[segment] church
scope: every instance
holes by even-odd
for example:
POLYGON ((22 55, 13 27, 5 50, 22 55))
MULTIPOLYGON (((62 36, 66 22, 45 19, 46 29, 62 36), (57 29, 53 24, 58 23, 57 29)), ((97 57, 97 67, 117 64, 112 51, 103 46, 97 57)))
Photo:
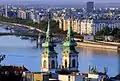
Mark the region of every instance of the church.
POLYGON ((50 24, 50 15, 49 13, 48 25, 46 35, 46 37, 45 42, 41 45, 44 47, 44 51, 41 54, 41 60, 42 58, 41 65, 41 72, 47 73, 52 75, 48 78, 54 78, 54 80, 53 79, 48 81, 85 81, 85 80, 88 81, 88 80, 90 81, 95 80, 93 81, 98 81, 99 77, 103 76, 102 77, 100 81, 105 81, 102 79, 105 79, 107 81, 108 77, 107 77, 106 73, 100 73, 95 70, 94 71, 93 73, 80 73, 78 69, 79 65, 78 60, 78 53, 75 48, 77 45, 77 44, 74 39, 74 34, 72 30, 72 18, 70 18, 69 25, 66 38, 63 43, 64 49, 62 53, 62 65, 59 65, 57 60, 58 58, 58 54, 55 50, 54 48, 56 45, 53 41, 53 40, 52 36, 53 37, 50 24), (89 77, 94 79, 89 80, 89 77), (97 73, 94 73, 95 72, 97 73))
POLYGON ((78 53, 75 49, 75 46, 77 46, 77 43, 75 42, 73 33, 72 29, 71 25, 72 27, 72 23, 70 20, 67 34, 67 36, 63 44, 63 46, 66 48, 63 50, 62 59, 62 63, 61 68, 60 67, 58 68, 57 55, 59 54, 55 51, 54 47, 56 46, 54 42, 53 41, 51 28, 50 23, 50 16, 48 20, 48 25, 46 35, 45 43, 42 44, 42 45, 44 48, 44 50, 41 55, 42 59, 41 57, 42 60, 41 63, 42 61, 41 66, 41 71, 44 72, 52 72, 50 73, 54 72, 54 74, 57 70, 61 71, 59 69, 63 69, 64 70, 70 72, 78 72, 78 53))

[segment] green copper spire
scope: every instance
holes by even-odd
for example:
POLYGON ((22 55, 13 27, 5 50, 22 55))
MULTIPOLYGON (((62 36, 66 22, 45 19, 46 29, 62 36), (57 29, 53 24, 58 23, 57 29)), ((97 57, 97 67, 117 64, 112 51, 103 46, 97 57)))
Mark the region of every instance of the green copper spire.
POLYGON ((51 36, 50 27, 50 20, 48 20, 48 25, 46 35, 46 43, 47 41, 50 42, 50 34, 51 36))
MULTIPOLYGON (((46 49, 44 50, 48 52, 51 53, 49 52, 54 52, 55 55, 56 53, 54 50, 55 45, 56 46, 53 42, 52 34, 50 28, 50 13, 49 16, 48 23, 46 35, 45 43, 42 44, 42 46, 46 49)), ((52 54, 53 54, 54 53, 52 53, 52 54)))
POLYGON ((68 28, 67 36, 70 37, 72 36, 73 38, 72 26, 72 21, 70 19, 70 24, 69 22, 70 26, 68 28))
POLYGON ((72 29, 72 22, 70 18, 70 21, 68 29, 67 36, 65 41, 63 45, 66 46, 77 46, 77 44, 74 40, 74 35, 72 29))

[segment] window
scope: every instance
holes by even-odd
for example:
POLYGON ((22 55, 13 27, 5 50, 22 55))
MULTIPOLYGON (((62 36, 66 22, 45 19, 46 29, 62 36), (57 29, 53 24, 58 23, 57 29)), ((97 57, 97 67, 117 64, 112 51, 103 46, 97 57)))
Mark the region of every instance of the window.
POLYGON ((67 68, 67 60, 65 60, 65 68, 67 68))
POLYGON ((51 62, 51 67, 54 68, 55 68, 55 61, 53 59, 51 62))
POLYGON ((43 63, 43 68, 46 68, 46 60, 44 60, 43 63))
POLYGON ((72 62, 72 67, 74 68, 76 64, 75 59, 73 59, 72 62))

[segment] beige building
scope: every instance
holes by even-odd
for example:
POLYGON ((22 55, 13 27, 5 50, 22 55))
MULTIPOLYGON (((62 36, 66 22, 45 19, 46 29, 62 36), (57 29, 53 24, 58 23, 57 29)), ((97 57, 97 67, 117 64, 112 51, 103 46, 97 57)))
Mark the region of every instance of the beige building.
POLYGON ((91 80, 89 81, 108 81, 108 79, 107 75, 101 73, 97 74, 89 74, 88 72, 88 77, 87 78, 91 80))
POLYGON ((66 31, 67 31, 69 24, 70 21, 67 19, 65 20, 63 20, 63 30, 66 31))
MULTIPOLYGON (((73 32, 75 32, 79 34, 92 34, 93 30, 93 20, 85 20, 87 19, 81 20, 76 19, 72 20, 72 28, 73 32)), ((70 20, 68 19, 63 19, 59 20, 59 28, 63 30, 63 31, 67 31, 67 28, 68 30, 70 20)))
MULTIPOLYGON (((60 19, 59 22, 59 28, 65 31, 67 31, 67 30, 70 25, 70 20, 68 19, 60 19)), ((76 20, 72 20, 72 30, 75 32, 79 33, 79 28, 80 30, 79 25, 80 27, 79 21, 80 20, 74 19, 76 20)))
POLYGON ((26 12, 24 10, 20 9, 19 9, 18 13, 18 17, 24 19, 26 19, 26 12))
POLYGON ((46 73, 34 72, 24 72, 23 75, 24 79, 23 77, 23 81, 49 81, 49 75, 46 73))
POLYGON ((73 32, 80 33, 80 24, 78 19, 76 19, 72 21, 72 28, 73 32))
POLYGON ((92 20, 88 20, 84 19, 85 20, 81 20, 80 23, 80 34, 92 34, 93 30, 93 21, 92 20))

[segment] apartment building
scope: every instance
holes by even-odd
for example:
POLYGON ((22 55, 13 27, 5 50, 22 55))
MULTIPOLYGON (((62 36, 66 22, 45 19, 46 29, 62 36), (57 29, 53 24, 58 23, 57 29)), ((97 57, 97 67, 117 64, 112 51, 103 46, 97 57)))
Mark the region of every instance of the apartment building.
MULTIPOLYGON (((75 32, 79 34, 91 34, 93 30, 93 20, 87 20, 83 19, 85 20, 74 19, 73 21, 72 19, 72 28, 73 32, 75 32)), ((59 28, 63 30, 63 31, 67 31, 67 28, 68 30, 70 20, 68 19, 61 19, 63 20, 59 20, 59 28)))

